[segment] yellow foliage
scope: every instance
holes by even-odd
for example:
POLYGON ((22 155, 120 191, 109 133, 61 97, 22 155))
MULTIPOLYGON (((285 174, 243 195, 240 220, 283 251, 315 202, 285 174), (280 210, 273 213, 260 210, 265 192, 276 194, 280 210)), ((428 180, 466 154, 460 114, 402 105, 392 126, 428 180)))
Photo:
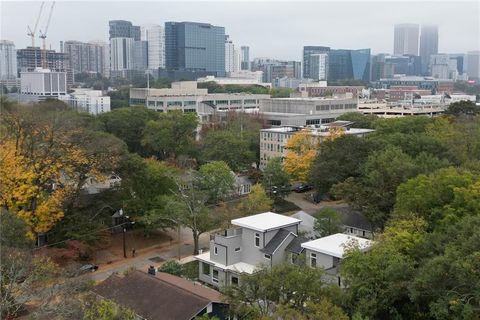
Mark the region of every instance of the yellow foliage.
POLYGON ((329 127, 329 135, 327 136, 327 140, 333 140, 339 137, 344 135, 345 133, 345 128, 341 127, 329 127))
POLYGON ((284 162, 284 171, 288 174, 295 180, 302 181, 307 181, 311 165, 316 156, 316 150, 319 143, 317 138, 311 135, 310 130, 305 129, 294 134, 287 142, 285 146, 287 153, 284 162))

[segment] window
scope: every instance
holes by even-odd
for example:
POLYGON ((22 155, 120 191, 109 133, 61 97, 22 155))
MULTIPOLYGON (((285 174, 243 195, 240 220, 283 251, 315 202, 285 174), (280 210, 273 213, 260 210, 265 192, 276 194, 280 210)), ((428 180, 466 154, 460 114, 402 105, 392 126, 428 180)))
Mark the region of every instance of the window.
POLYGON ((218 283, 218 270, 215 270, 214 268, 212 275, 212 280, 214 283, 218 283))
POLYGON ((330 110, 329 105, 317 105, 316 107, 316 111, 326 111, 330 110))
POLYGON ((218 249, 215 245, 214 250, 214 254, 217 255, 218 253, 218 249))
POLYGON ((210 275, 210 265, 204 262, 203 262, 202 266, 202 270, 204 275, 210 275))
POLYGON ((310 266, 312 267, 316 267, 317 265, 317 258, 316 253, 311 253, 310 256, 310 266))
POLYGON ((271 255, 267 254, 266 255, 265 253, 264 258, 270 260, 271 259, 271 255))
POLYGON ((238 277, 232 276, 231 279, 231 283, 232 285, 236 285, 237 287, 238 283, 238 277))
POLYGON ((238 247, 236 249, 235 247, 235 252, 238 252, 242 250, 240 249, 242 248, 238 247))
POLYGON ((259 233, 255 233, 255 247, 260 247, 260 235, 259 233))
POLYGON ((362 236, 365 237, 365 231, 362 231, 362 236))

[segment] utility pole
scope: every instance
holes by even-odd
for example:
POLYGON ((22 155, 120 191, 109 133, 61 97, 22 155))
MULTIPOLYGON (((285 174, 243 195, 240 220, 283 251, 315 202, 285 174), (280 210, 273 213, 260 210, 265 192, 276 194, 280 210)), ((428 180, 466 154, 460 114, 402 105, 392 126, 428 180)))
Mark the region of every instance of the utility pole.
POLYGON ((127 258, 126 251, 126 228, 124 224, 123 229, 123 248, 124 258, 127 258))

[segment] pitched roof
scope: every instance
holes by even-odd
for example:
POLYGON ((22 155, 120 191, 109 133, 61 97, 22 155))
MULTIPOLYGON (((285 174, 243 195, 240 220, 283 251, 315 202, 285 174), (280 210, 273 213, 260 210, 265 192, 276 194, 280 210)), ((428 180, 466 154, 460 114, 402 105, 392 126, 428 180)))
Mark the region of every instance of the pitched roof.
POLYGON ((267 212, 259 214, 232 220, 231 223, 234 225, 258 231, 263 232, 270 230, 277 229, 288 226, 298 224, 302 221, 291 217, 271 212, 267 212))
POLYGON ((315 236, 314 227, 316 219, 311 215, 307 213, 304 211, 299 211, 291 216, 298 219, 302 221, 301 222, 298 228, 299 232, 303 232, 306 236, 312 238, 315 236))
POLYGON ((281 228, 274 236, 261 251, 266 254, 270 254, 269 255, 273 254, 276 250, 290 234, 291 232, 288 230, 281 228))
POLYGON ((304 243, 301 245, 303 248, 318 252, 335 257, 339 258, 343 258, 345 250, 351 246, 356 246, 361 250, 366 251, 373 243, 373 241, 354 236, 348 235, 342 233, 338 233, 328 236, 324 237, 304 243))
POLYGON ((345 226, 352 227, 369 231, 372 231, 372 226, 366 217, 359 211, 353 209, 349 206, 339 206, 337 207, 333 208, 339 212, 342 218, 342 222, 345 226))
POLYGON ((286 248, 286 252, 287 251, 297 254, 301 253, 304 249, 305 248, 302 248, 301 244, 308 241, 308 239, 304 237, 298 236, 294 238, 286 248))
POLYGON ((93 289, 94 292, 105 298, 112 300, 120 305, 133 309, 135 313, 146 319, 153 320, 162 320, 191 319, 210 304, 217 301, 217 296, 213 301, 211 293, 204 295, 202 289, 192 291, 182 280, 174 279, 168 276, 162 275, 158 277, 150 275, 140 271, 135 271, 122 278, 116 275, 112 275, 93 289))

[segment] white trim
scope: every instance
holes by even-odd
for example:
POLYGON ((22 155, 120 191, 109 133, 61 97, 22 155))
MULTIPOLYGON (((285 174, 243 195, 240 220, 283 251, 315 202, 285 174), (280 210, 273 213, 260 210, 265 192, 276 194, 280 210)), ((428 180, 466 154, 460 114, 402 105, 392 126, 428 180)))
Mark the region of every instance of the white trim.
POLYGON ((292 232, 290 232, 282 241, 273 252, 272 255, 272 257, 274 253, 275 255, 275 253, 287 239, 290 235, 290 234, 294 235, 295 238, 297 236, 292 232))

